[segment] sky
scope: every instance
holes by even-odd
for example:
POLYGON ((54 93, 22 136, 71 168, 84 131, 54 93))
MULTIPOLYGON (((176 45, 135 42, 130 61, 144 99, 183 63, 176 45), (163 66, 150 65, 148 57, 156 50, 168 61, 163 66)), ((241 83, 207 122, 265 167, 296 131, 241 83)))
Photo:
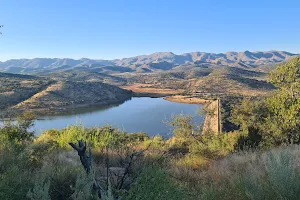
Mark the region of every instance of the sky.
POLYGON ((172 52, 178 54, 195 51, 221 53, 229 51, 255 51, 282 50, 300 54, 300 0, 180 0, 64 0, 0 0, 0 25, 5 25, 0 30, 0 62, 10 59, 43 57, 70 58, 115 59, 159 52, 172 52))

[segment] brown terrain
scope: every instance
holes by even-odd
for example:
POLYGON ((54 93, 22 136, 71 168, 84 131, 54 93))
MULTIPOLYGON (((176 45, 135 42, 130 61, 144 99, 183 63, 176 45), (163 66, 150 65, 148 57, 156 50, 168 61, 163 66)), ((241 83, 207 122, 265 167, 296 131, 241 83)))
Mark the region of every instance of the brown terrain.
POLYGON ((184 90, 182 89, 176 89, 160 88, 152 87, 155 85, 151 84, 145 84, 139 83, 135 83, 130 85, 125 86, 121 86, 121 88, 128 90, 130 90, 134 92, 134 96, 145 96, 156 97, 160 97, 177 94, 184 92, 184 90))
POLYGON ((122 89, 115 86, 110 85, 102 83, 92 82, 66 82, 57 82, 51 85, 44 90, 23 101, 12 107, 12 110, 18 113, 25 111, 32 111, 38 115, 49 114, 54 114, 76 109, 78 108, 103 105, 108 105, 122 102, 132 97, 132 92, 127 90, 122 89))
POLYGON ((207 99, 202 99, 198 97, 188 96, 179 95, 175 95, 173 96, 169 96, 164 98, 164 99, 169 101, 182 103, 191 104, 204 104, 212 101, 207 99))
POLYGON ((78 60, 70 59, 48 59, 38 58, 34 59, 14 60, 0 63, 0 71, 9 73, 0 73, 0 113, 5 113, 5 110, 14 111, 18 113, 25 111, 33 111, 40 115, 64 112, 75 109, 101 105, 108 105, 122 102, 133 96, 166 97, 165 100, 187 103, 207 103, 211 99, 223 98, 225 96, 266 96, 276 88, 268 80, 268 71, 277 63, 283 62, 297 54, 280 51, 256 52, 244 52, 229 52, 225 54, 220 54, 196 52, 179 55, 168 52, 164 52, 110 61, 85 59, 78 60), (11 74, 11 73, 35 74, 33 75, 11 74))

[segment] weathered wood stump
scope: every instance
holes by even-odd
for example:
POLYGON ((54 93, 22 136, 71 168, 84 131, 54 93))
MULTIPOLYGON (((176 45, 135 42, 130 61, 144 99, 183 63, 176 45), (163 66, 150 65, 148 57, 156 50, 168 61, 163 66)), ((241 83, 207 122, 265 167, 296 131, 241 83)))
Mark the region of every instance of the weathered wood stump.
MULTIPOLYGON (((74 149, 77 151, 80 158, 80 160, 83 166, 86 171, 87 175, 88 174, 91 172, 92 166, 92 151, 90 147, 89 150, 89 156, 87 156, 86 151, 87 147, 86 146, 86 142, 84 142, 81 140, 78 141, 78 146, 77 146, 73 143, 69 143, 73 148, 74 149)), ((102 195, 103 196, 105 191, 96 180, 94 176, 93 185, 93 187, 96 191, 97 189, 98 196, 100 199, 102 195)))
POLYGON ((73 148, 74 149, 77 151, 80 158, 80 160, 87 173, 89 173, 92 168, 92 152, 90 147, 89 150, 89 156, 86 155, 86 141, 85 143, 81 140, 78 141, 78 146, 77 146, 73 143, 69 143, 73 148))

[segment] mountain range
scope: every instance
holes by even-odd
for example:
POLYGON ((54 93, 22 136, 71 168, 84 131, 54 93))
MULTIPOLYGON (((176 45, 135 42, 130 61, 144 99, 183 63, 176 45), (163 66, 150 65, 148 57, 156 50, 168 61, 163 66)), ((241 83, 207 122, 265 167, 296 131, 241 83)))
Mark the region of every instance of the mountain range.
POLYGON ((257 68, 268 65, 273 65, 287 60, 294 56, 300 55, 284 51, 265 51, 263 52, 259 51, 255 52, 245 51, 243 52, 211 53, 199 52, 194 52, 177 55, 171 52, 158 52, 148 55, 144 55, 127 58, 110 60, 100 60, 84 58, 76 60, 77 59, 63 58, 45 58, 23 59, 16 59, 8 60, 4 62, 0 62, 0 72, 17 73, 29 74, 58 72, 62 71, 66 72, 71 71, 85 71, 100 72, 109 74, 113 73, 136 72, 141 72, 164 71, 173 69, 179 66, 192 65, 198 66, 199 65, 211 65, 230 66, 244 68, 257 68))

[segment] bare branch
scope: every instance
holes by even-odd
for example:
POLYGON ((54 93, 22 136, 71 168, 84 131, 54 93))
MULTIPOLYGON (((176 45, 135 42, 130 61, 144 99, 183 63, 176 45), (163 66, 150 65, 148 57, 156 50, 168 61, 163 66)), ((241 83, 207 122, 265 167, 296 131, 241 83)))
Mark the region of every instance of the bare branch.
MULTIPOLYGON (((3 28, 4 26, 5 25, 0 25, 0 28, 3 28)), ((1 32, 0 32, 1 35, 3 33, 1 32)))

